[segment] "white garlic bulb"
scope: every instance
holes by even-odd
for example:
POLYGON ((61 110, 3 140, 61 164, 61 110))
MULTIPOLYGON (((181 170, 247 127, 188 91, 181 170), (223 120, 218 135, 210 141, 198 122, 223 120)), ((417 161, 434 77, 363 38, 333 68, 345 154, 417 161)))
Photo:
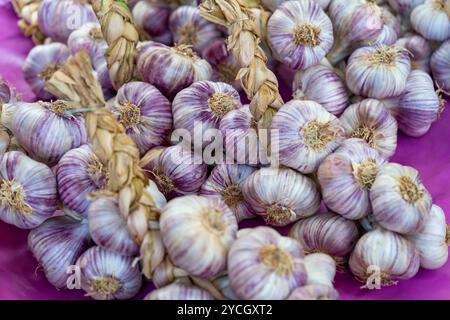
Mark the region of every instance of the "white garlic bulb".
POLYGON ((326 254, 322 253, 315 253, 306 255, 304 259, 304 263, 307 273, 307 285, 315 284, 319 284, 327 286, 333 287, 334 278, 336 273, 336 263, 334 259, 330 256, 326 254))
POLYGON ((426 39, 437 41, 446 41, 450 36, 450 4, 449 0, 425 0, 425 2, 415 8, 412 12, 410 17, 413 28, 426 39))

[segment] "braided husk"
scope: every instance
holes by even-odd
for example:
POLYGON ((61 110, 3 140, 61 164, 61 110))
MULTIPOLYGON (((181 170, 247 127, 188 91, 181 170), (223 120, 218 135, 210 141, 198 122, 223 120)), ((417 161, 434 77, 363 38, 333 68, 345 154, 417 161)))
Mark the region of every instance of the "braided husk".
POLYGON ((10 0, 16 13, 19 18, 18 25, 26 37, 31 37, 33 41, 36 45, 42 44, 46 38, 44 34, 40 30, 38 24, 37 17, 37 13, 39 9, 40 4, 40 0, 10 0))
MULTIPOLYGON (((263 50, 260 45, 261 41, 261 36, 256 23, 255 14, 246 6, 251 2, 242 0, 203 0, 199 7, 202 15, 205 19, 211 22, 228 28, 228 48, 237 58, 241 66, 237 76, 241 83, 242 87, 251 101, 250 105, 250 109, 255 118, 259 120, 268 110, 273 109, 277 110, 283 105, 283 101, 279 93, 278 86, 278 81, 275 75, 266 65, 267 58, 263 50)), ((268 114, 273 116, 273 111, 268 114)))

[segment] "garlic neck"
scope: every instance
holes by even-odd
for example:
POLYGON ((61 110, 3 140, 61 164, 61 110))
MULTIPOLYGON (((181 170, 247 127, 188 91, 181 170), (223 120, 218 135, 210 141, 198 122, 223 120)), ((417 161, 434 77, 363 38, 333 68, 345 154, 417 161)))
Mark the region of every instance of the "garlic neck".
POLYGON ((369 55, 368 59, 370 63, 389 65, 393 65, 396 59, 399 52, 399 49, 393 46, 390 46, 382 45, 373 53, 369 55))
POLYGON ((362 161, 358 164, 354 164, 354 174, 355 178, 362 189, 370 189, 372 186, 375 180, 377 173, 377 164, 375 160, 371 158, 362 161))
POLYGON ((193 61, 197 60, 198 58, 197 54, 192 50, 192 46, 191 45, 181 44, 174 47, 173 48, 174 51, 178 54, 182 56, 190 59, 193 61))
POLYGON ((226 227, 226 225, 223 218, 224 218, 224 214, 223 213, 220 209, 216 208, 206 208, 206 209, 203 214, 203 220, 206 227, 213 232, 217 234, 221 234, 225 231, 226 227))
POLYGON ((320 38, 321 30, 320 28, 310 23, 303 23, 298 25, 294 28, 293 35, 293 41, 295 45, 300 45, 310 47, 314 47, 318 46, 321 42, 320 38))
POLYGON ((212 94, 208 100, 208 105, 215 117, 219 118, 220 119, 233 109, 235 109, 236 104, 234 99, 228 94, 220 92, 215 92, 217 93, 212 94))
POLYGON ((358 138, 362 139, 368 143, 371 148, 375 147, 375 137, 374 130, 371 128, 364 125, 360 125, 357 129, 353 131, 350 135, 351 138, 358 138))
POLYGON ((263 264, 275 272, 281 275, 285 275, 291 273, 293 269, 293 259, 289 253, 273 244, 269 244, 261 248, 259 252, 259 258, 262 264, 263 264))
POLYGON ((5 179, 0 182, 0 202, 3 206, 7 206, 15 211, 31 215, 32 214, 32 210, 31 206, 27 204, 25 200, 26 198, 26 194, 25 190, 22 185, 18 182, 14 180, 5 180, 5 179))
POLYGON ((91 281, 90 284, 90 295, 110 295, 116 293, 122 286, 121 282, 118 280, 112 277, 101 277, 99 278, 91 281))
POLYGON ((240 186, 234 184, 229 186, 225 189, 220 192, 223 200, 229 207, 234 208, 241 203, 244 199, 240 186))
POLYGON ((119 114, 119 122, 127 129, 135 126, 140 123, 140 121, 141 111, 139 107, 134 104, 127 101, 126 101, 121 104, 121 105, 118 110, 119 114))
POLYGON ((154 174, 156 181, 157 184, 159 188, 163 194, 167 194, 175 190, 175 187, 171 178, 165 175, 161 174, 154 174))
POLYGON ((272 205, 268 208, 266 213, 265 220, 268 224, 273 224, 280 225, 292 220, 296 216, 295 212, 291 209, 287 207, 282 206, 278 204, 273 204, 275 205, 272 205))
POLYGON ((398 185, 399 192, 404 200, 412 204, 413 204, 419 201, 424 195, 424 190, 419 187, 410 177, 406 176, 401 176, 397 178, 399 184, 398 185))

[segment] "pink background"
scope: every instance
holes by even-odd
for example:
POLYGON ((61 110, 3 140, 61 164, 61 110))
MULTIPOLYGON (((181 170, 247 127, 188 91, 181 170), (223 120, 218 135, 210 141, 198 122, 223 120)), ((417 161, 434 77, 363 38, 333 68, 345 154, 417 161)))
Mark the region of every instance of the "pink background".
MULTIPOLYGON (((43 273, 38 267, 27 246, 27 231, 21 230, 0 221, 0 299, 85 299, 84 294, 79 291, 58 291, 47 282, 43 273)), ((433 196, 434 203, 442 207, 446 213, 448 222, 450 219, 450 110, 445 110, 442 115, 440 121, 434 124, 427 135, 418 139, 407 137, 400 133, 397 152, 392 161, 415 167, 420 171, 425 184, 433 196)), ((339 292, 341 299, 450 299, 450 262, 437 271, 421 270, 415 278, 407 281, 401 281, 398 285, 372 291, 359 289, 360 284, 349 274, 337 274, 335 285, 339 292)), ((17 19, 7 0, 0 0, 0 74, 20 91, 24 100, 31 101, 35 98, 23 79, 21 69, 23 62, 33 45, 31 41, 23 37, 16 25, 17 19)), ((148 285, 143 289, 140 297, 150 290, 152 286, 148 285)))

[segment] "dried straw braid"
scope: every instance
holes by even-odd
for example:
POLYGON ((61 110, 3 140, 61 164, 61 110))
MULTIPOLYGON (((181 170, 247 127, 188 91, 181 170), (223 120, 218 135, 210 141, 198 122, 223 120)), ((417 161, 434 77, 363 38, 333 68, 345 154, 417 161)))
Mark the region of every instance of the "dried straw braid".
POLYGON ((33 41, 36 45, 42 44, 45 40, 45 36, 40 30, 38 24, 38 12, 40 4, 40 0, 10 0, 13 6, 16 13, 20 19, 18 22, 18 25, 26 37, 31 37, 33 41))
POLYGON ((244 0, 203 0, 199 7, 203 17, 211 22, 224 26, 228 28, 228 49, 236 56, 242 67, 238 73, 237 77, 251 102, 250 109, 255 118, 258 120, 265 115, 270 118, 276 110, 284 104, 278 90, 278 81, 275 75, 266 65, 267 58, 264 52, 260 46, 261 36, 257 26, 255 16, 250 9, 252 1, 244 0))

